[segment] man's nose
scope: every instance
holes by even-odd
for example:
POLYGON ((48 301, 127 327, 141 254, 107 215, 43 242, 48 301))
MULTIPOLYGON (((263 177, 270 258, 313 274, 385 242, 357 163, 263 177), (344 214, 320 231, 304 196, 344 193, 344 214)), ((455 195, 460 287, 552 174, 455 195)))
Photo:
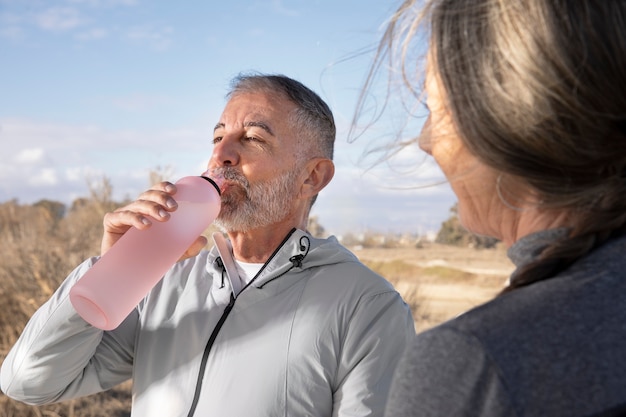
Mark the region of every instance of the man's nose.
POLYGON ((211 158, 214 165, 221 166, 234 166, 238 164, 240 159, 239 154, 237 147, 236 141, 232 139, 222 138, 219 142, 215 144, 211 158))

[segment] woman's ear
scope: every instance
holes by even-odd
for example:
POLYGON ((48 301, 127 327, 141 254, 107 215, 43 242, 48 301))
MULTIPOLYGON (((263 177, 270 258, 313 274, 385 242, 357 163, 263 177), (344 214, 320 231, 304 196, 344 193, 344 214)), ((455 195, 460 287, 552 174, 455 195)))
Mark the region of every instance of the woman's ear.
POLYGON ((314 158, 306 163, 305 168, 305 173, 306 177, 303 182, 301 187, 300 196, 304 198, 308 199, 318 194, 331 180, 333 178, 335 169, 334 164, 330 159, 324 158, 314 158))

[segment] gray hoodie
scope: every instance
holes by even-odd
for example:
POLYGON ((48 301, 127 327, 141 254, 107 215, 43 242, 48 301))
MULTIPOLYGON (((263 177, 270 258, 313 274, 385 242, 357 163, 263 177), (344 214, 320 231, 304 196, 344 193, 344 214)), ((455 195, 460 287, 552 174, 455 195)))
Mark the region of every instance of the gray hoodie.
POLYGON ((176 264, 116 330, 104 332, 87 324, 74 310, 68 298, 68 290, 96 260, 88 260, 75 269, 48 302, 37 311, 2 365, 1 386, 7 396, 32 404, 50 403, 103 391, 131 378, 133 382, 132 416, 378 416, 383 412, 393 372, 402 351, 415 334, 410 310, 390 284, 367 268, 333 238, 317 240, 301 230, 294 230, 247 287, 238 294, 232 291, 231 278, 223 266, 232 262, 232 253, 220 253, 217 248, 176 264))

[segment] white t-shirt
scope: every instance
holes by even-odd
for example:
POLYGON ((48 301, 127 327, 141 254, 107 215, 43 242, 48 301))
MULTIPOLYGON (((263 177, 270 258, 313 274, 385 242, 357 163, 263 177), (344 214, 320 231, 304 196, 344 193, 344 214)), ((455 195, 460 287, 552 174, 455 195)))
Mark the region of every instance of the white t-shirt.
POLYGON ((248 263, 240 261, 236 259, 235 260, 236 267, 242 284, 242 288, 246 286, 256 275, 259 272, 263 265, 263 263, 248 263))

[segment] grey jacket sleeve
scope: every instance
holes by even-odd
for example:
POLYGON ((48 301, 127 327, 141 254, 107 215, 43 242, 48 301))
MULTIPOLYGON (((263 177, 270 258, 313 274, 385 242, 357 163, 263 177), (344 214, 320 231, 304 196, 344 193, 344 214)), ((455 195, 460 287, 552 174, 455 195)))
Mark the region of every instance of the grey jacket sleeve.
POLYGON ((398 367, 386 409, 385 417, 474 416, 494 417, 499 416, 516 416, 510 401, 506 386, 500 377, 498 370, 482 347, 478 340, 453 328, 437 327, 418 335, 404 355, 398 367))
POLYGON ((414 321, 410 310, 396 291, 390 291, 362 300, 349 325, 349 329, 342 348, 338 371, 338 387, 333 394, 333 416, 382 416, 396 366, 404 350, 415 335, 414 321))
POLYGON ((39 405, 87 395, 108 389, 130 378, 132 373, 133 348, 138 314, 136 310, 114 331, 106 332, 93 327, 83 320, 75 311, 69 300, 69 291, 72 286, 87 270, 93 263, 95 259, 89 259, 78 266, 45 304, 40 307, 27 324, 23 332, 4 360, 0 373, 0 387, 8 397, 30 404, 39 405))

